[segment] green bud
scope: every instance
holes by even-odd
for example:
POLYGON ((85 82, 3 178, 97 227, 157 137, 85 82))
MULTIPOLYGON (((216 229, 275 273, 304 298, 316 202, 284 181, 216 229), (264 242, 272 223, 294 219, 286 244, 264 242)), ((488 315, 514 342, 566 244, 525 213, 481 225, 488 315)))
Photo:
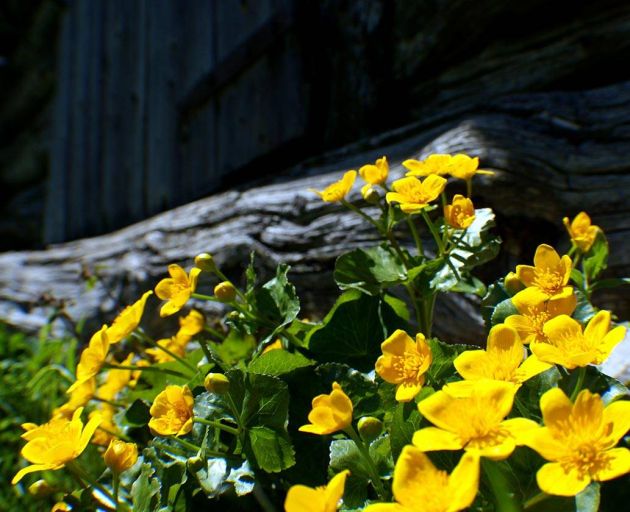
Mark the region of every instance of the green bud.
POLYGON ((504 279, 504 286, 509 295, 513 296, 514 295, 525 288, 525 287, 514 272, 509 272, 504 279))
POLYGON ((228 378, 224 374, 216 373, 210 373, 206 375, 204 381, 204 385, 207 391, 213 393, 221 395, 227 393, 230 388, 230 383, 228 378))
POLYGON ((194 457, 189 457, 187 460, 187 466, 190 471, 195 472, 199 471, 205 467, 205 463, 203 459, 199 456, 192 456, 194 457))
POLYGON ((358 430, 363 440, 369 443, 375 439, 380 435, 383 430, 383 423, 377 418, 368 416, 360 418, 358 422, 358 430))
POLYGON ((232 302, 236 297, 236 290, 234 286, 228 281, 223 281, 215 286, 214 290, 214 294, 217 299, 222 302, 232 302))
POLYGON ((28 488, 28 492, 33 496, 39 498, 43 498, 47 497, 53 493, 54 489, 45 480, 41 479, 31 484, 28 488))
POLYGON ((361 190, 364 200, 370 204, 377 204, 380 199, 380 195, 377 189, 371 186, 364 186, 361 190))
POLYGON ((216 269, 215 263, 211 254, 207 253, 201 253, 195 257, 194 262, 195 262, 195 266, 199 268, 204 271, 214 273, 216 269))

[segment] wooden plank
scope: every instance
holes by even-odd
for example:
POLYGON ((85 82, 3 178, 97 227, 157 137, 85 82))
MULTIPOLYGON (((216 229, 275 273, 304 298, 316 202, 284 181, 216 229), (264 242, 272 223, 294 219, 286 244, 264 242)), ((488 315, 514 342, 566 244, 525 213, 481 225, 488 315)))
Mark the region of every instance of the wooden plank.
POLYGON ((57 92, 54 103, 53 116, 50 173, 47 185, 44 225, 44 243, 60 242, 66 240, 67 202, 68 184, 69 150, 71 143, 71 105, 73 94, 72 54, 71 49, 75 47, 76 20, 71 11, 67 11, 63 14, 57 60, 58 77, 57 92))
POLYGON ((145 188, 146 214, 152 214, 161 211, 181 200, 177 179, 178 173, 176 147, 177 134, 176 91, 180 66, 179 58, 178 24, 179 8, 177 3, 166 0, 148 2, 147 17, 147 74, 148 78, 147 97, 147 107, 148 117, 146 127, 147 158, 145 188))

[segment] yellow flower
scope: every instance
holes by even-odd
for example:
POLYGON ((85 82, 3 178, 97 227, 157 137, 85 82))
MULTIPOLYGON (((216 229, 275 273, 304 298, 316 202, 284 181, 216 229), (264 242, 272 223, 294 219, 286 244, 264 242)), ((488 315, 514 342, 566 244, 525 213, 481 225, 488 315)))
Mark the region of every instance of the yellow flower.
POLYGON ((472 202, 470 199, 459 194, 457 194, 453 197, 452 204, 444 206, 444 216, 447 223, 452 227, 456 229, 465 229, 471 225, 475 218, 475 210, 472 202))
POLYGON ((107 331, 110 344, 114 344, 117 343, 131 334, 138 326, 141 320, 147 299, 154 291, 148 291, 143 294, 141 298, 132 305, 125 308, 117 317, 107 331))
POLYGON ((389 166, 386 157, 384 156, 376 160, 375 164, 370 164, 362 166, 359 170, 360 177, 370 185, 379 185, 384 183, 388 176, 389 166))
POLYGON ((393 479, 393 494, 397 503, 377 504, 370 505, 365 508, 365 512, 414 512, 420 510, 424 512, 455 512, 465 509, 471 505, 477 495, 479 482, 479 459, 477 455, 470 453, 464 453, 459 462, 450 475, 443 471, 437 469, 426 454, 414 446, 407 445, 403 449, 396 463, 393 479))
POLYGON ((463 449, 494 460, 501 460, 507 458, 515 448, 519 434, 525 430, 537 427, 536 422, 523 418, 504 419, 511 411, 517 387, 507 382, 482 380, 477 382, 474 389, 465 396, 453 396, 444 390, 436 392, 418 404, 419 413, 438 427, 427 427, 415 432, 412 443, 422 451, 447 450, 456 450, 463 449))
POLYGON ((525 353, 523 344, 520 340, 517 331, 506 325, 500 324, 493 327, 489 333, 486 350, 477 350, 465 351, 456 358, 453 363, 459 374, 466 380, 472 380, 489 379, 510 382, 518 385, 538 374, 549 369, 552 365, 539 361, 535 356, 531 355, 524 360, 525 353))
POLYGON ((402 164, 409 172, 405 175, 410 176, 419 176, 423 177, 431 175, 444 175, 449 173, 449 165, 452 159, 451 155, 445 154, 432 154, 422 161, 412 159, 404 160, 402 164))
POLYGON ((71 394, 85 382, 91 379, 97 375, 106 359, 109 349, 109 340, 107 334, 107 327, 105 324, 101 330, 95 333, 90 340, 89 345, 82 352, 76 371, 77 380, 70 387, 66 392, 71 394))
POLYGON ((322 191, 318 191, 314 189, 308 189, 317 194, 326 202, 338 202, 343 200, 349 192, 353 185, 357 174, 353 169, 345 173, 342 179, 329 185, 322 191))
POLYGON ((533 341, 530 346, 532 351, 540 360, 555 364, 559 364, 569 369, 586 366, 590 364, 601 364, 606 360, 615 346, 624 338, 626 330, 622 325, 610 330, 611 316, 610 311, 600 311, 588 323, 584 331, 578 322, 566 315, 561 315, 547 322, 542 329, 548 341, 544 342, 533 341))
POLYGON ((198 311, 193 309, 187 316, 179 318, 179 326, 180 324, 179 332, 191 336, 195 335, 202 331, 204 327, 205 321, 203 314, 198 311))
POLYGON ((165 436, 174 435, 178 436, 186 434, 192 430, 193 422, 193 410, 194 400, 190 389, 186 386, 168 385, 161 393, 157 395, 150 409, 150 413, 152 418, 149 422, 150 429, 153 434, 165 436))
POLYGON ((84 426, 81 420, 82 407, 75 411, 71 420, 63 418, 54 418, 46 424, 39 426, 28 425, 29 430, 21 436, 29 442, 22 448, 21 453, 24 458, 33 464, 22 469, 16 474, 12 481, 13 485, 17 483, 27 474, 38 471, 60 469, 67 463, 77 458, 85 449, 101 420, 98 416, 94 417, 84 426))
POLYGON ((606 481, 630 473, 630 450, 626 448, 615 448, 619 440, 630 429, 630 401, 616 401, 604 407, 601 397, 586 390, 581 391, 573 404, 560 388, 552 388, 541 397, 540 405, 545 426, 530 431, 523 435, 523 443, 538 452, 542 457, 551 462, 542 466, 537 473, 537 481, 540 489, 549 494, 564 496, 573 496, 579 493, 592 481, 606 481))
POLYGON ((303 485, 295 485, 290 488, 286 497, 284 507, 286 512, 335 512, 344 493, 345 480, 349 474, 349 470, 344 470, 334 476, 326 487, 311 488, 303 485))
POLYGON ((283 350, 283 348, 282 341, 278 338, 272 343, 268 345, 264 348, 262 352, 263 354, 269 352, 273 350, 283 350))
POLYGON ((584 253, 588 252, 595 240, 597 235, 600 231, 599 227, 591 224, 591 218, 584 212, 580 212, 571 222, 568 217, 563 217, 563 223, 572 241, 579 250, 584 253))
MULTIPOLYGON (((126 387, 132 378, 132 370, 118 369, 110 369, 105 375, 105 382, 98 388, 98 398, 113 401, 116 397, 116 395, 126 387)), ((128 366, 132 364, 134 354, 130 353, 125 360, 120 363, 123 366, 128 366)))
POLYGON ((551 246, 544 244, 540 244, 537 249, 534 258, 534 266, 524 265, 517 265, 516 272, 518 277, 526 287, 532 287, 539 292, 539 294, 547 298, 558 296, 566 297, 572 294, 572 287, 567 286, 572 267, 572 263, 569 255, 563 255, 561 259, 557 252, 551 246))
MULTIPOLYGON (((157 341, 157 345, 165 348, 180 357, 184 357, 186 353, 186 347, 191 338, 188 334, 182 334, 181 329, 178 333, 170 338, 161 339, 157 341)), ((172 356, 160 348, 154 347, 146 350, 146 353, 152 357, 156 363, 162 363, 175 360, 172 356)))
POLYGON ((138 451, 136 443, 129 443, 116 439, 112 439, 108 447, 103 456, 105 464, 109 467, 112 472, 119 474, 132 467, 136 462, 138 458, 138 451))
POLYGON ((376 363, 376 371, 385 381, 396 385, 396 401, 407 402, 411 400, 418 394, 425 382, 425 374, 432 362, 432 353, 422 333, 417 333, 415 342, 405 331, 398 329, 380 345, 383 355, 379 357, 376 363))
POLYGON ((432 201, 436 199, 444 189, 447 180, 437 175, 430 175, 423 181, 413 177, 407 177, 394 181, 392 185, 394 192, 390 192, 386 194, 387 203, 398 202, 402 211, 406 213, 417 213, 427 206, 432 201))
POLYGON ((67 402, 53 411, 52 416, 54 417, 61 416, 69 419, 77 409, 83 406, 94 396, 96 389, 96 378, 94 377, 81 383, 73 389, 67 402))
POLYGON ((493 175, 494 172, 486 170, 482 170, 478 169, 479 161, 478 157, 472 158, 463 154, 455 154, 452 158, 449 164, 448 173, 452 176, 456 178, 468 181, 472 179, 477 174, 493 175))
POLYGON ((312 400, 312 409, 308 416, 309 424, 300 427, 299 431, 322 435, 329 434, 347 428, 352 422, 353 407, 350 399, 343 391, 338 383, 334 382, 332 386, 332 392, 328 395, 325 394, 319 395, 312 400))
POLYGON ((534 288, 528 288, 512 298, 512 302, 520 314, 508 316, 505 320, 505 324, 513 328, 518 332, 522 342, 528 344, 534 341, 546 341, 546 336, 544 335, 543 328, 546 322, 560 315, 571 315, 576 306, 577 300, 574 294, 567 296, 558 296, 547 299, 534 288))
POLYGON ((172 264, 168 266, 168 271, 171 277, 161 280, 157 285, 155 289, 156 294, 160 299, 168 301, 161 307, 160 316, 165 317, 173 314, 179 311, 189 299, 191 295, 195 291, 199 274, 202 270, 193 266, 189 275, 178 265, 172 264))

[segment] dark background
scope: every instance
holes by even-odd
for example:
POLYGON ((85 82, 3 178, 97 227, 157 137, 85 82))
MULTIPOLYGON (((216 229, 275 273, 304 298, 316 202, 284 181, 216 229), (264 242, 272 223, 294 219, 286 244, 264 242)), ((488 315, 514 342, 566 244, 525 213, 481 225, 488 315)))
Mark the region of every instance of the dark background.
MULTIPOLYGON (((504 99, 528 98, 530 94, 565 92, 572 111, 581 108, 578 92, 627 83, 630 73, 630 4, 622 1, 588 1, 406 0, 303 1, 297 0, 161 0, 113 1, 5 0, 0 7, 0 250, 25 249, 105 233, 211 193, 260 181, 334 148, 365 144, 370 136, 422 122, 425 131, 471 115, 493 114, 504 99)), ((620 134, 610 131, 593 135, 613 140, 620 134)), ((628 157, 620 155, 620 172, 627 172, 628 157)), ((544 104, 526 116, 545 116, 544 104)))

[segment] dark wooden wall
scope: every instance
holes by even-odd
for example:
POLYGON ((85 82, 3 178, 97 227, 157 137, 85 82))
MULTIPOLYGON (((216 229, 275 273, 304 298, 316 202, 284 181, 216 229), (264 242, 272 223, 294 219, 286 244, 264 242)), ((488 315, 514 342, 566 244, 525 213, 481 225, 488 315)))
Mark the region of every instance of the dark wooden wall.
POLYGON ((56 242, 106 232, 199 197, 220 188, 224 178, 261 156, 279 149, 304 135, 307 100, 301 87, 302 79, 293 15, 293 0, 205 0, 94 0, 69 2, 63 21, 59 57, 58 91, 55 104, 51 165, 45 221, 45 241, 56 242))

